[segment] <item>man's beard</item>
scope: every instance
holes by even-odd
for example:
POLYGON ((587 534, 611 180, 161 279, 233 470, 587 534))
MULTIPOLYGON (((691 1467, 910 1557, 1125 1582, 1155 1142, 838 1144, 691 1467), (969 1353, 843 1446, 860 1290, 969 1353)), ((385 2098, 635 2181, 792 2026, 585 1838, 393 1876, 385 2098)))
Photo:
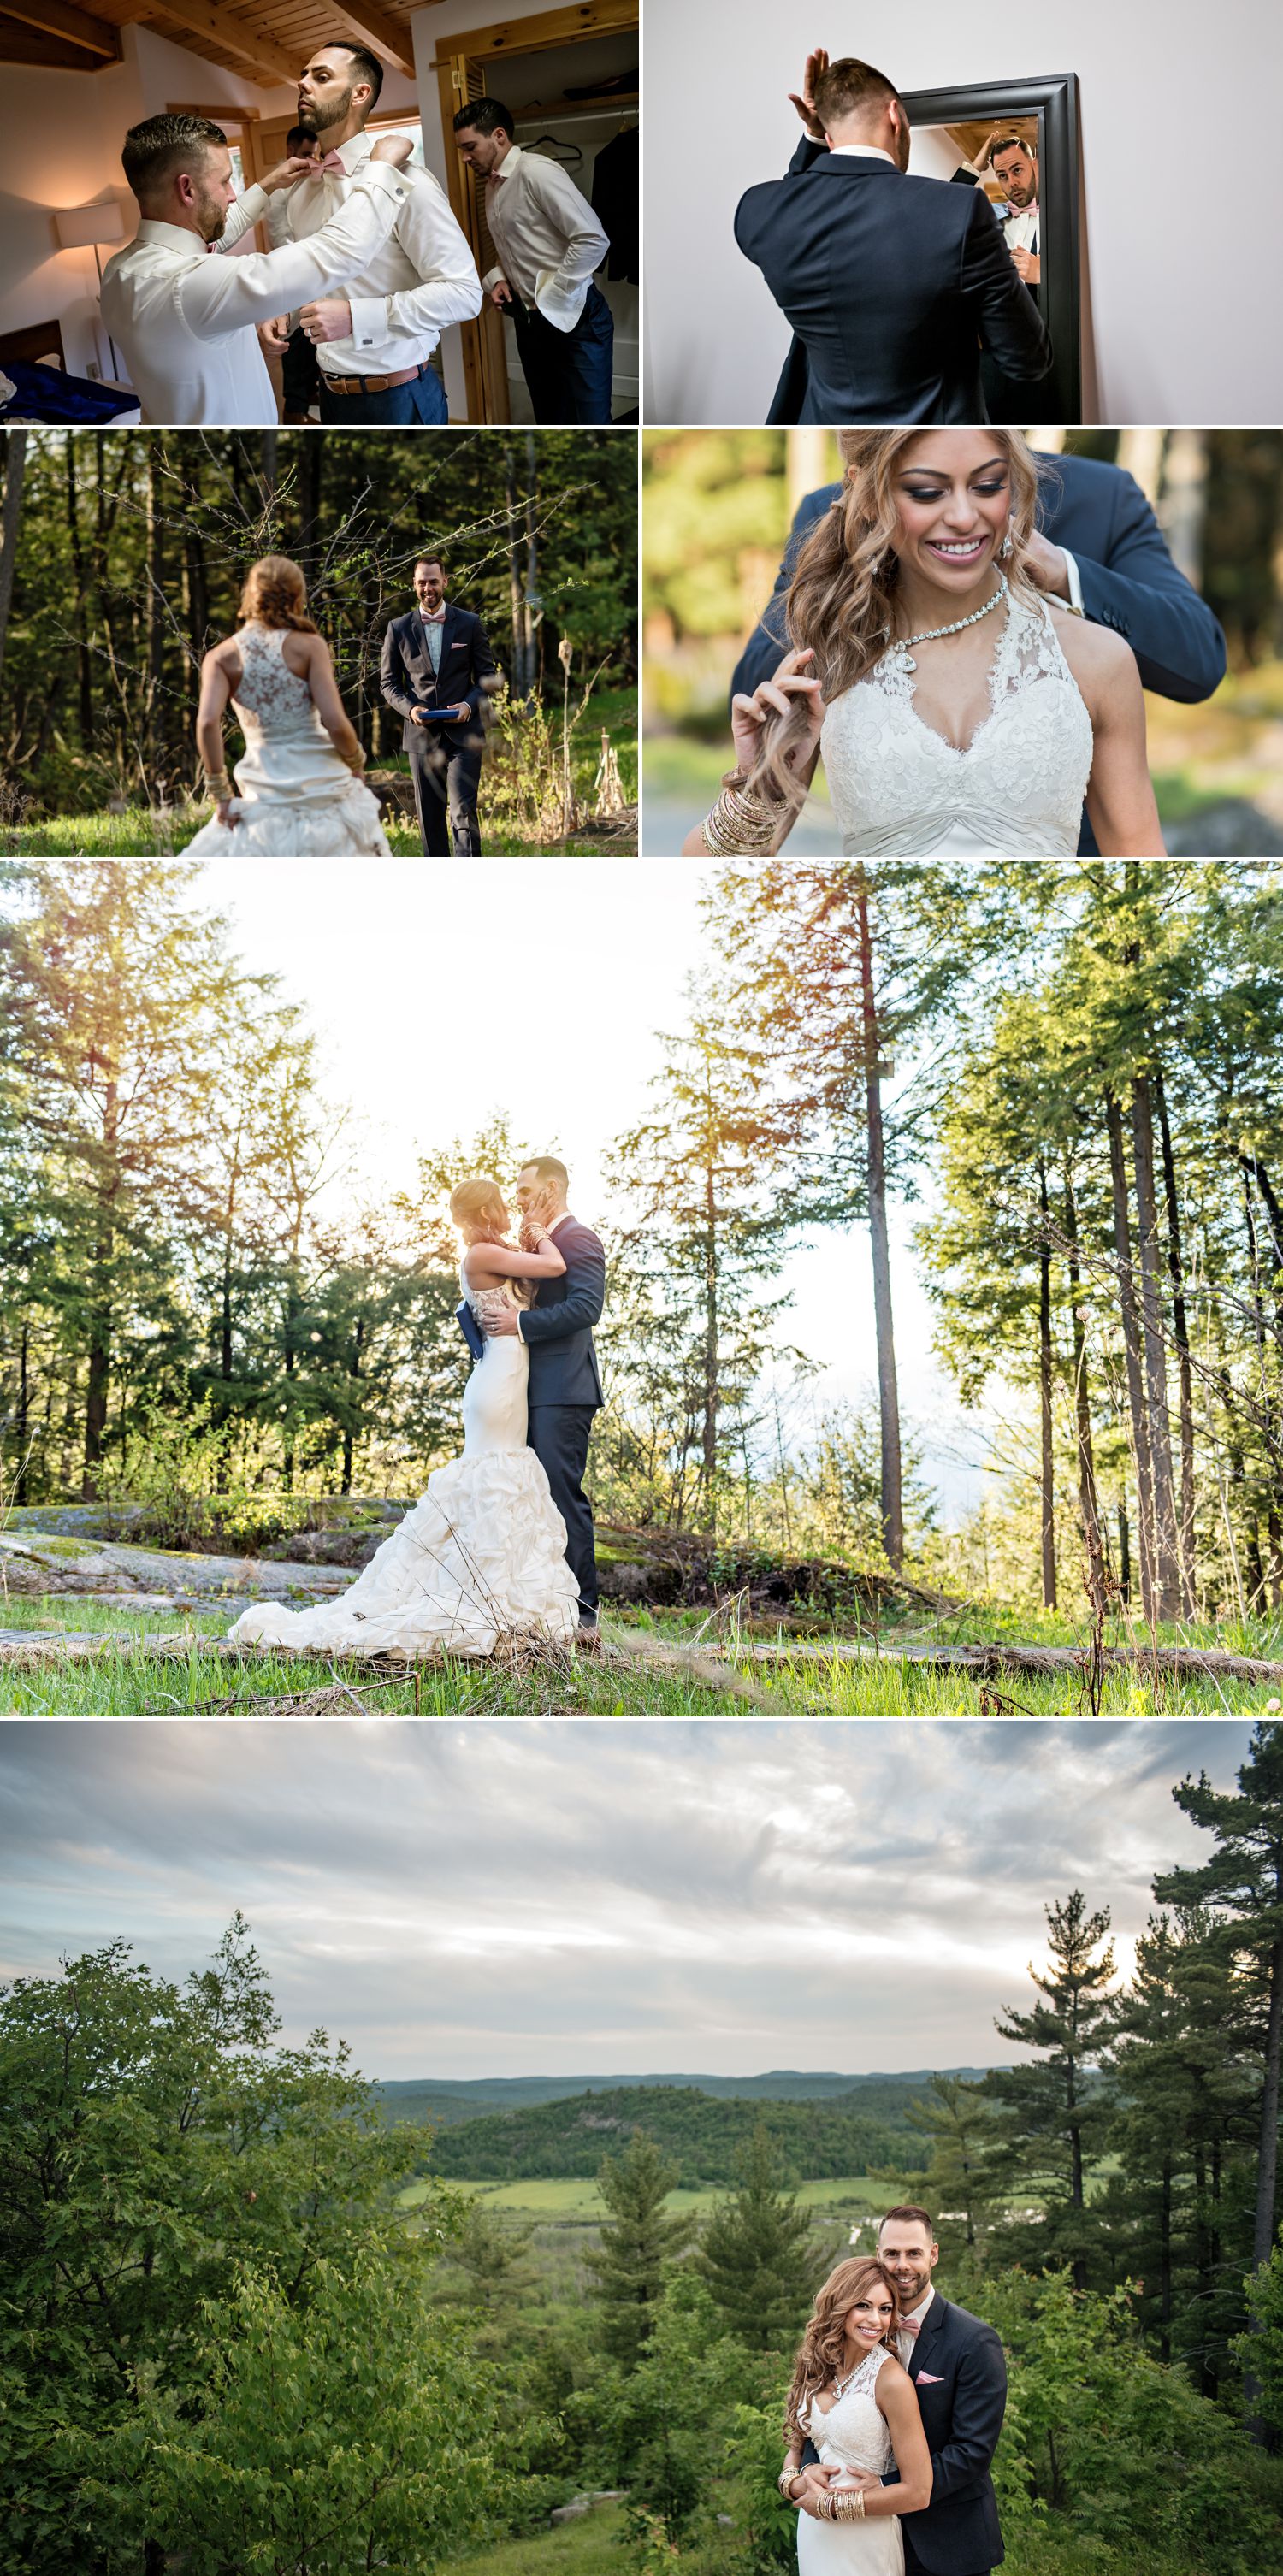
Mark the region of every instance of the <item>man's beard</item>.
POLYGON ((324 104, 310 102, 299 109, 297 123, 313 135, 319 135, 345 119, 349 111, 352 94, 352 87, 337 100, 324 104))
POLYGON ((196 208, 198 226, 202 239, 211 244, 221 239, 225 230, 227 218, 227 208, 216 204, 211 195, 202 193, 196 208))

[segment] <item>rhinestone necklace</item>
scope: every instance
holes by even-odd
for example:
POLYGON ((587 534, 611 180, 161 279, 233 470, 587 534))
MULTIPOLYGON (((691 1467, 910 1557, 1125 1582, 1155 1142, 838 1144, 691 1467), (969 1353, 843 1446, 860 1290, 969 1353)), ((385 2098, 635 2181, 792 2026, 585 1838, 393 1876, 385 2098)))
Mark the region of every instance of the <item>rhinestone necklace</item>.
POLYGON ((1008 584, 1005 574, 998 573, 999 588, 988 601, 970 615, 951 624, 914 634, 889 650, 889 656, 893 669, 905 674, 913 674, 918 667, 909 648, 927 641, 939 639, 960 631, 984 618, 1008 596, 1008 584))

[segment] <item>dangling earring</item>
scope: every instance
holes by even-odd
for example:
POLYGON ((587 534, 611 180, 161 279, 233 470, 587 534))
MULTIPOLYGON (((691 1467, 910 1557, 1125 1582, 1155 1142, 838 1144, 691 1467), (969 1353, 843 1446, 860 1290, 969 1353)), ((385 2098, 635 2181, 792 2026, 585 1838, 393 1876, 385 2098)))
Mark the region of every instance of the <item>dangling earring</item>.
POLYGON ((1000 549, 1000 559, 1004 561, 1010 559, 1013 549, 1013 541, 1009 527, 1000 549))

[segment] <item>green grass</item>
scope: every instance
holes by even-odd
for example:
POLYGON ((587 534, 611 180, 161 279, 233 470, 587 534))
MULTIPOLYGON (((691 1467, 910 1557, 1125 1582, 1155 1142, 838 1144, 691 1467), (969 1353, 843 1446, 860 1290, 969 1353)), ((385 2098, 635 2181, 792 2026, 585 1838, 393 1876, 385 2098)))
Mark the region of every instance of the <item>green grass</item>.
MULTIPOLYGON (((383 1677, 342 1658, 298 1658, 257 1650, 238 1663, 202 1652, 219 1614, 153 1613, 61 1595, 16 1600, 0 1608, 0 1626, 52 1635, 71 1630, 113 1635, 120 1649, 88 1663, 0 1667, 0 1702, 7 1714, 73 1716, 173 1713, 268 1714, 283 1704, 320 1703, 315 1713, 511 1716, 525 1715, 668 1716, 760 1714, 938 1718, 1006 1712, 1059 1718, 1084 1713, 1076 1677, 983 1684, 969 1676, 936 1672, 899 1659, 851 1664, 821 1655, 805 1660, 786 1651, 777 1664, 761 1665, 728 1646, 725 1672, 660 1666, 630 1653, 627 1629, 606 1629, 622 1660, 575 1658, 507 1664, 441 1661, 419 1667, 418 1675, 383 1677), (158 1656, 137 1646, 140 1630, 185 1640, 186 1653, 158 1656)), ((1153 1683, 1144 1673, 1109 1674, 1101 1713, 1113 1716, 1258 1715, 1273 1692, 1265 1686, 1204 1679, 1153 1683)), ((656 1621, 651 1632, 681 1650, 681 1629, 656 1621)))
MULTIPOLYGON (((551 2220, 599 2222, 604 2208, 595 2179, 588 2177, 539 2177, 500 2182, 463 2180, 454 2186, 496 2209, 520 2212, 551 2220)), ((873 2204, 878 2194, 869 2176, 853 2175, 804 2182, 792 2187, 799 2202, 808 2209, 831 2210, 845 2216, 844 2203, 873 2204)), ((707 2213, 717 2201, 727 2198, 727 2185, 681 2187, 667 2195, 666 2210, 707 2213)), ((408 2185, 398 2196, 399 2205, 410 2210, 426 2198, 431 2187, 426 2180, 408 2185)))
POLYGON ((487 2543, 465 2560, 450 2562, 463 2567, 484 2567, 488 2576, 617 2576, 629 2562, 621 2556, 624 2525, 622 2508, 604 2506, 583 2517, 519 2539, 487 2543))
MULTIPOLYGON (((0 822, 0 855, 31 856, 147 857, 179 855, 210 815, 206 804, 194 804, 159 818, 140 805, 119 816, 101 811, 68 815, 30 824, 0 822)), ((635 803, 638 790, 637 695, 635 687, 595 690, 572 742, 571 766, 575 785, 582 798, 591 797, 604 725, 616 752, 625 798, 635 803)), ((484 768, 479 810, 486 855, 539 855, 539 836, 498 821, 487 797, 484 768)), ((602 842, 585 833, 557 846, 571 856, 632 855, 628 840, 602 842)), ((390 818, 384 827, 394 856, 423 856, 416 826, 390 818)), ((408 761, 402 753, 377 761, 378 768, 408 773, 408 761)))

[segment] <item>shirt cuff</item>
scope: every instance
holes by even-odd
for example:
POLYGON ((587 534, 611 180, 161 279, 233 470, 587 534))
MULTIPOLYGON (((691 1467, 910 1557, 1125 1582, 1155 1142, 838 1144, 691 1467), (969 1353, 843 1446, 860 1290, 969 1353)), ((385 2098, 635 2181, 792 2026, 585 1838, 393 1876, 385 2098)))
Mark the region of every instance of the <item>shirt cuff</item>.
POLYGON ((552 326, 566 334, 573 330, 583 312, 591 278, 567 282, 556 269, 539 271, 536 280, 535 304, 541 314, 552 326))
POLYGON ((245 189, 235 201, 239 210, 250 217, 251 222, 258 222, 272 205, 272 199, 259 183, 255 182, 245 189))
POLYGON ((1075 556, 1067 549, 1062 546, 1061 550, 1067 569, 1069 596, 1069 604, 1073 612, 1081 617, 1085 615, 1080 571, 1075 556))
POLYGON ((352 325, 351 338, 356 349, 369 350, 386 337, 388 330, 388 299, 383 297, 348 297, 352 325))
POLYGON ((412 192, 403 172, 390 163, 368 159, 360 165, 351 182, 355 186, 367 181, 381 194, 391 193, 399 204, 404 202, 412 192))
POLYGON ((483 291, 489 292, 500 279, 505 277, 505 272, 501 265, 496 265, 489 270, 481 280, 483 291))

